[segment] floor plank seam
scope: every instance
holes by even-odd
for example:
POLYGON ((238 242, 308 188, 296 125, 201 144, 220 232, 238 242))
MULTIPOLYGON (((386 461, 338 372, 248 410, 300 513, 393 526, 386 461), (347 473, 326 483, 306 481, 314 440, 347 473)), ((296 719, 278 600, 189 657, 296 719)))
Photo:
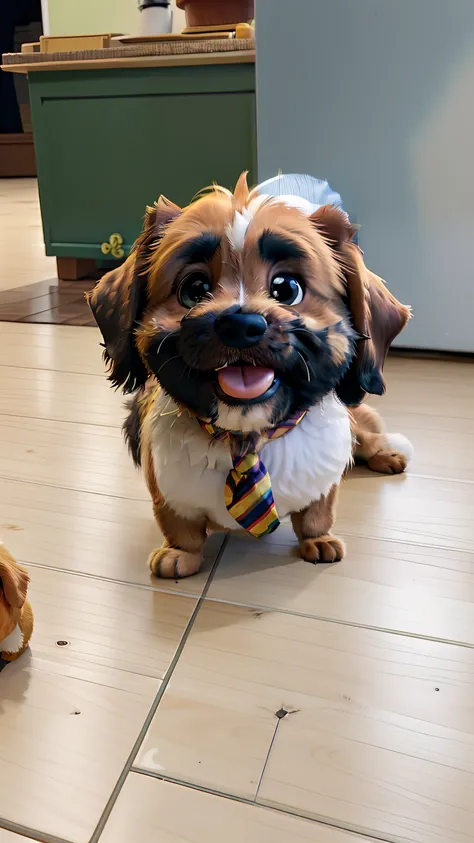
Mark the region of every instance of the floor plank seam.
MULTIPOLYGON (((453 547, 452 545, 432 544, 428 544, 421 542, 399 538, 380 537, 358 533, 351 533, 341 529, 340 534, 349 539, 362 539, 374 542, 381 541, 404 546, 414 546, 417 548, 423 548, 427 550, 440 550, 448 552, 464 553, 469 555, 471 559, 474 552, 474 544, 472 549, 453 547)), ((425 563, 416 563, 420 565, 425 563)))
POLYGON ((155 715, 179 660, 204 601, 206 595, 225 549, 228 540, 226 536, 217 554, 208 579, 183 633, 172 660, 165 674, 140 731, 127 760, 91 837, 89 843, 97 843, 119 796, 128 775, 133 767, 133 763, 142 745, 148 730, 155 715))
POLYGON ((2 411, 0 417, 21 419, 26 420, 41 421, 52 422, 58 424, 69 424, 73 425, 98 427, 111 429, 120 431, 122 427, 122 424, 107 424, 99 422, 81 421, 57 418, 46 416, 37 416, 25 414, 11 413, 2 411))
POLYGON ((68 839, 44 833, 36 829, 19 824, 0 817, 0 829, 2 829, 38 842, 39 843, 72 843, 68 839))
MULTIPOLYGON (((21 365, 11 366, 8 364, 2 364, 7 368, 14 368, 29 371, 53 372, 55 373, 69 375, 78 375, 103 379, 106 378, 106 373, 98 373, 83 371, 75 371, 52 368, 45 366, 19 366, 21 365)), ((11 323, 2 323, 6 325, 11 323)))
MULTIPOLYGON (((381 537, 360 533, 353 533, 342 529, 337 531, 342 538, 353 539, 361 539, 373 542, 381 542, 395 544, 403 546, 422 548, 428 550, 440 550, 450 552, 463 553, 467 554, 472 558, 474 551, 474 545, 473 549, 452 547, 452 545, 430 544, 399 538, 381 537)), ((272 544, 277 547, 297 547, 296 538, 294 546, 286 542, 279 542, 273 539, 272 544)), ((414 564, 427 564, 425 563, 415 562, 414 564)), ((428 567, 433 567, 429 563, 428 567)), ((350 554, 350 546, 348 550, 350 554)))
MULTIPOLYGON (((30 561, 18 556, 18 562, 26 566, 97 581, 165 594, 193 599, 205 599, 206 603, 211 603, 248 609, 253 609, 267 613, 273 613, 305 618, 316 621, 330 623, 351 628, 356 628, 425 641, 470 649, 474 649, 474 643, 464 642, 459 640, 433 636, 387 627, 383 627, 365 623, 335 618, 330 616, 318 615, 277 606, 270 606, 257 603, 248 603, 204 595, 204 587, 210 582, 209 577, 201 592, 193 591, 170 590, 153 584, 137 583, 109 577, 47 565, 30 561)), ((224 536, 216 556, 222 557, 224 550, 223 545, 228 536, 224 536)))
POLYGON ((390 836, 382 836, 371 829, 344 823, 322 815, 311 815, 276 804, 262 800, 258 801, 244 797, 169 776, 139 767, 132 766, 130 772, 136 774, 148 777, 210 795, 257 808, 264 808, 289 817, 297 817, 308 821, 320 826, 336 830, 345 831, 354 835, 382 843, 407 843, 406 839, 390 836))
POLYGON ((90 495, 95 495, 116 500, 127 501, 132 501, 142 503, 150 502, 149 496, 143 497, 135 497, 115 495, 111 493, 77 487, 73 487, 44 481, 33 480, 0 474, 0 480, 19 483, 24 483, 42 488, 44 487, 90 495))
MULTIPOLYGON (((117 578, 85 572, 33 562, 19 556, 17 556, 17 561, 25 566, 75 576, 81 578, 123 586, 182 597, 186 597, 198 599, 202 594, 202 590, 187 591, 176 589, 168 589, 164 586, 142 583, 137 583, 117 578)), ((218 548, 217 553, 220 551, 224 538, 218 548)), ((161 581, 157 578, 157 584, 161 581)))
POLYGON ((264 760, 261 773, 258 781, 254 799, 254 802, 257 802, 258 796, 260 789, 271 754, 277 735, 279 728, 281 720, 277 718, 274 731, 267 754, 264 760))
POLYGON ((206 603, 213 603, 257 610, 263 613, 273 613, 305 618, 316 621, 325 622, 347 627, 367 630, 389 635, 396 635, 400 637, 407 638, 460 647, 468 649, 474 649, 474 643, 463 642, 453 639, 448 639, 412 632, 377 626, 360 622, 339 619, 283 608, 271 607, 255 603, 250 604, 218 598, 205 596, 206 603))
POLYGON ((419 479, 424 479, 436 481, 463 484, 470 485, 474 485, 474 480, 466 478, 459 478, 447 476, 438 475, 434 475, 419 473, 414 473, 410 472, 406 472, 406 477, 413 477, 419 479))
MULTIPOLYGON (((60 425, 84 425, 91 428, 100 427, 110 427, 114 430, 121 431, 121 425, 106 425, 100 422, 86 421, 87 422, 73 420, 50 418, 39 416, 30 416, 22 414, 0 411, 0 426, 2 423, 2 418, 15 419, 20 420, 18 421, 30 420, 49 423, 51 422, 60 425)), ((116 437, 118 441, 122 441, 122 437, 121 434, 116 437)), ((124 442, 124 446, 123 455, 127 454, 124 442)), ((125 419, 126 413, 124 412, 123 418, 125 419)))
MULTIPOLYGON (((453 639, 431 636, 394 628, 382 627, 365 623, 335 618, 285 608, 254 603, 248 603, 209 596, 205 596, 205 602, 256 610, 268 613, 282 614, 335 624, 352 628, 357 628, 424 641, 461 647, 468 649, 474 649, 474 643, 465 642, 453 639)), ((52 566, 34 562, 18 557, 18 561, 26 566, 97 581, 187 598, 202 599, 203 591, 183 591, 176 589, 171 590, 151 584, 137 583, 109 577, 52 566)), ((223 547, 224 541, 229 536, 224 536, 223 541, 217 552, 222 557, 224 551, 223 547)), ((208 578, 205 585, 210 582, 208 578)))

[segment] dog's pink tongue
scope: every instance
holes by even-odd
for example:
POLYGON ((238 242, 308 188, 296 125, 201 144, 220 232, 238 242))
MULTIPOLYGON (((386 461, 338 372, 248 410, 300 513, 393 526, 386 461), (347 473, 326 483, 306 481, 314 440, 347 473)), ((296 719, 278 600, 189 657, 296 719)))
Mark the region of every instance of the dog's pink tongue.
POLYGON ((273 383, 274 377, 274 371, 268 368, 253 366, 228 366, 218 371, 218 379, 221 390, 229 396, 240 399, 249 399, 258 397, 267 391, 273 383))

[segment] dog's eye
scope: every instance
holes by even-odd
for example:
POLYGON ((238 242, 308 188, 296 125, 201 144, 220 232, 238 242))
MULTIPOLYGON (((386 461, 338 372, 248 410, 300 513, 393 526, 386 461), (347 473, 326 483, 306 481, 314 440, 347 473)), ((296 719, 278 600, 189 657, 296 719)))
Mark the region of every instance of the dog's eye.
POLYGON ((180 287, 178 293, 178 299, 181 305, 189 309, 203 299, 211 290, 211 283, 208 277, 202 273, 195 273, 185 278, 180 287))
POLYGON ((298 304, 303 300, 304 294, 304 290, 300 282, 291 275, 281 274, 274 278, 270 286, 270 295, 278 302, 285 305, 294 305, 298 304))

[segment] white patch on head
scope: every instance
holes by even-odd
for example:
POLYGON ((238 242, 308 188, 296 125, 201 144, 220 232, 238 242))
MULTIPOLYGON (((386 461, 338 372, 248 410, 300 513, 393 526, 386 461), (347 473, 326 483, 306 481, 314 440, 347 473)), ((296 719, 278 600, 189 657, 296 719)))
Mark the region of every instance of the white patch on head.
POLYGON ((287 207, 296 208, 304 214, 310 216, 318 210, 322 205, 312 203, 307 200, 297 196, 289 196, 284 196, 274 197, 274 200, 283 204, 287 207))
POLYGON ((412 458, 414 451, 413 445, 403 434, 397 433, 391 434, 384 434, 389 448, 404 455, 408 461, 412 458))
POLYGON ((252 216, 247 208, 244 208, 242 212, 235 211, 233 223, 226 226, 226 233, 231 245, 233 249, 241 251, 244 246, 245 238, 252 216))
POLYGON ((242 280, 239 280, 239 304, 241 307, 244 303, 245 299, 245 289, 242 280))
MULTIPOLYGON (((247 207, 247 209, 253 217, 256 212, 263 203, 270 204, 274 204, 279 203, 284 205, 289 208, 295 208, 307 216, 310 216, 318 210, 323 205, 312 203, 307 199, 294 195, 275 195, 259 194, 253 195, 252 191, 247 207)), ((254 191, 258 191, 257 187, 254 191)))
POLYGON ((3 642, 0 642, 0 652, 13 653, 17 653, 22 648, 23 644, 23 634, 18 624, 11 633, 5 638, 3 642))
POLYGON ((268 407, 266 409, 264 404, 259 404, 247 408, 247 412, 244 415, 243 408, 236 406, 230 406, 221 401, 218 401, 218 411, 216 421, 216 426, 226 430, 242 431, 243 432, 260 431, 269 426, 268 407))

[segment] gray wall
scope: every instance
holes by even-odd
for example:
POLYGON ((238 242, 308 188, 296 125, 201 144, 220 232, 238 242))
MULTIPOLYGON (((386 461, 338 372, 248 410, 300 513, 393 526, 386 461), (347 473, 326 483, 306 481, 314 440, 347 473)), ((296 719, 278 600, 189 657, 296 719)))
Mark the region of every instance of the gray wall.
POLYGON ((412 304, 416 315, 399 341, 400 345, 474 352, 474 0, 257 0, 257 107, 260 180, 279 171, 308 173, 329 180, 332 187, 340 192, 348 212, 362 226, 360 241, 370 267, 385 278, 393 292, 405 303, 412 304))

